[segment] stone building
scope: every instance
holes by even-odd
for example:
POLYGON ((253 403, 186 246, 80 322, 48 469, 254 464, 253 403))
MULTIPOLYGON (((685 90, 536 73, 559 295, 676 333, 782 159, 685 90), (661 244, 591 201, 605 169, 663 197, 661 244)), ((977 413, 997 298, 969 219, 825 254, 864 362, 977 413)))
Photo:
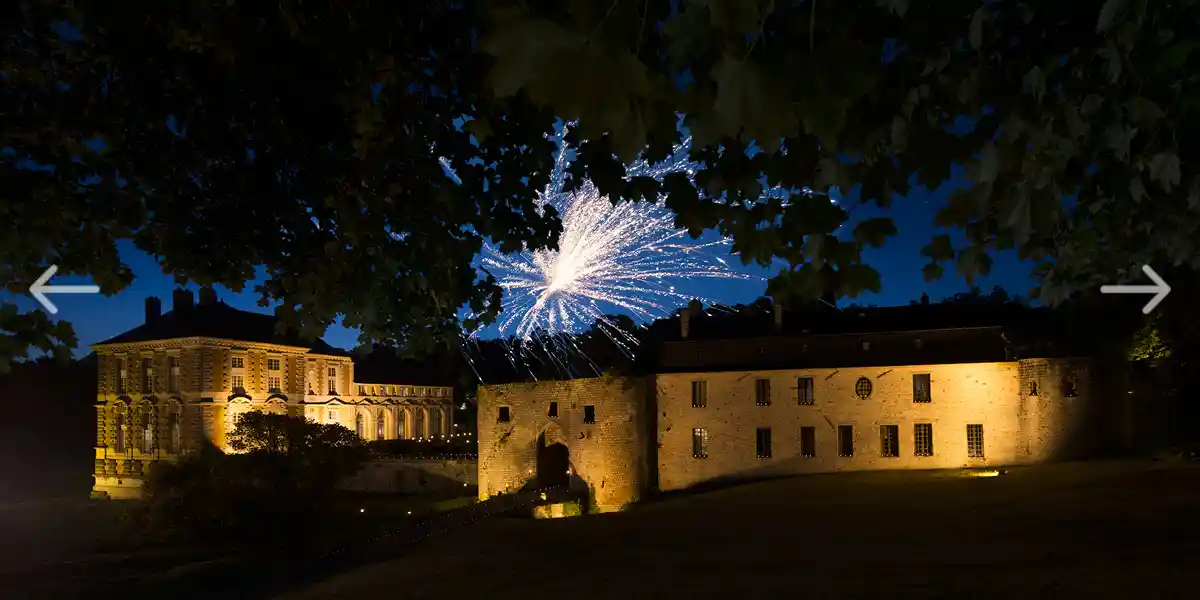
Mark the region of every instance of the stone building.
POLYGON ((159 460, 170 460, 208 444, 228 451, 227 437, 239 415, 254 409, 303 416, 320 423, 341 423, 368 440, 421 438, 426 439, 448 435, 452 428, 453 393, 450 387, 405 384, 387 381, 357 382, 351 355, 320 340, 313 342, 278 333, 274 316, 238 310, 218 301, 212 288, 204 288, 197 303, 190 291, 177 290, 173 297, 173 311, 163 314, 159 298, 146 299, 145 324, 93 346, 98 363, 97 415, 94 493, 114 498, 138 497, 145 474, 159 460))
POLYGON ((1020 307, 947 308, 934 305, 804 317, 785 327, 782 310, 761 318, 722 318, 689 309, 676 319, 655 323, 646 351, 653 355, 644 373, 630 376, 485 386, 479 390, 479 493, 482 498, 521 488, 534 479, 538 485, 564 483, 587 490, 595 511, 617 510, 651 492, 677 490, 720 480, 789 474, 884 469, 934 469, 1026 464, 1088 455, 1118 435, 1119 425, 1105 419, 1111 399, 1093 389, 1093 363, 1055 342, 1051 324, 1020 307))

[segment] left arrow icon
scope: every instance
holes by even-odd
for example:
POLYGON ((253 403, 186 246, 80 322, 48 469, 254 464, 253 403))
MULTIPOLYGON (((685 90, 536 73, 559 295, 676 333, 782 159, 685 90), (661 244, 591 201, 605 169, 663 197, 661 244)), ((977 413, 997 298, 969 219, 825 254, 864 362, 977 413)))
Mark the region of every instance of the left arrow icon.
POLYGON ((58 269, 56 265, 51 265, 39 278, 32 283, 29 289, 31 295, 51 314, 56 314, 58 309, 45 294, 58 293, 81 294, 100 293, 100 288, 96 285, 62 285, 54 286, 48 285, 48 281, 54 276, 58 269))

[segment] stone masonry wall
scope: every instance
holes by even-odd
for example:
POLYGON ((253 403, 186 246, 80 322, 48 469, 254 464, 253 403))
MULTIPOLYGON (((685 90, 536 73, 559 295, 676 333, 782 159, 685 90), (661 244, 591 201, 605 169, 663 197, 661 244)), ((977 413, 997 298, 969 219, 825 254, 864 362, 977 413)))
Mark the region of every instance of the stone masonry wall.
POLYGON ((1019 463, 1025 459, 1019 415, 1020 402, 1018 365, 1014 362, 990 363, 658 375, 655 389, 658 413, 659 481, 662 490, 680 489, 718 478, 851 470, 944 468, 1019 463), (932 424, 933 456, 914 456, 914 426, 917 422, 932 424), (985 449, 983 458, 968 458, 966 424, 983 424, 985 449), (880 425, 898 425, 899 457, 882 457, 880 425), (913 374, 930 373, 932 402, 913 403, 913 374), (849 457, 838 457, 837 434, 838 425, 853 425, 854 453, 849 457), (708 450, 706 459, 692 456, 693 427, 708 430, 708 450), (798 376, 813 377, 814 399, 810 406, 797 403, 798 376), (801 457, 800 427, 815 427, 815 457, 801 457), (756 428, 771 428, 771 458, 757 458, 756 428), (692 406, 692 381, 705 381, 708 405, 700 409, 692 406), (771 405, 759 406, 756 401, 757 379, 770 380, 771 405), (862 376, 871 382, 873 390, 867 400, 856 396, 856 383, 862 376))
POLYGON ((587 483, 595 508, 601 512, 619 510, 625 505, 641 498, 648 480, 646 425, 646 393, 644 379, 611 377, 481 387, 478 392, 479 494, 482 500, 499 493, 516 491, 535 476, 538 438, 545 432, 547 443, 563 443, 568 449, 572 475, 587 483), (595 406, 595 424, 584 423, 584 406, 595 406), (507 406, 511 417, 509 422, 498 422, 499 409, 507 406), (558 402, 558 417, 547 416, 551 401, 558 402))

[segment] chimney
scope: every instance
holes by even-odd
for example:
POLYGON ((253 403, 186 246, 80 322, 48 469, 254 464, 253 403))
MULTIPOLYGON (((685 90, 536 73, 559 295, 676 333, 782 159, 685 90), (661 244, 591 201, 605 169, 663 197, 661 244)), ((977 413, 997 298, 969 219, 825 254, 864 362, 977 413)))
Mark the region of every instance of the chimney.
POLYGON ((193 306, 194 298, 191 291, 184 289, 178 289, 173 292, 172 300, 173 302, 173 310, 177 315, 188 312, 193 306))
POLYGON ((690 320, 690 309, 686 308, 680 312, 680 325, 681 329, 680 331, 682 339, 688 339, 690 320))
POLYGON ((150 296, 145 299, 145 324, 151 324, 158 320, 162 312, 162 302, 158 297, 150 296))
POLYGON ((211 306, 217 304, 217 298, 215 290, 210 286, 205 286, 200 288, 199 293, 199 306, 211 306))
POLYGON ((774 327, 776 332, 782 331, 783 319, 783 307, 780 303, 775 303, 773 307, 774 317, 774 327))

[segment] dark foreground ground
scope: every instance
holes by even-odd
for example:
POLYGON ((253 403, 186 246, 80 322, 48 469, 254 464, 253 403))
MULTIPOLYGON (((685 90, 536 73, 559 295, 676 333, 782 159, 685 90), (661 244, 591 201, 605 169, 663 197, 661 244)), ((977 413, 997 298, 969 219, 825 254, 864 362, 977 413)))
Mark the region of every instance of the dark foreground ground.
POLYGON ((689 598, 1194 598, 1200 565, 1200 468, 1187 464, 1141 462, 1074 464, 1017 469, 995 478, 964 477, 952 472, 876 473, 811 476, 765 482, 649 503, 622 514, 544 521, 494 518, 435 535, 388 561, 350 569, 304 589, 279 596, 280 600, 339 598, 371 599, 568 597, 594 599, 689 598))

